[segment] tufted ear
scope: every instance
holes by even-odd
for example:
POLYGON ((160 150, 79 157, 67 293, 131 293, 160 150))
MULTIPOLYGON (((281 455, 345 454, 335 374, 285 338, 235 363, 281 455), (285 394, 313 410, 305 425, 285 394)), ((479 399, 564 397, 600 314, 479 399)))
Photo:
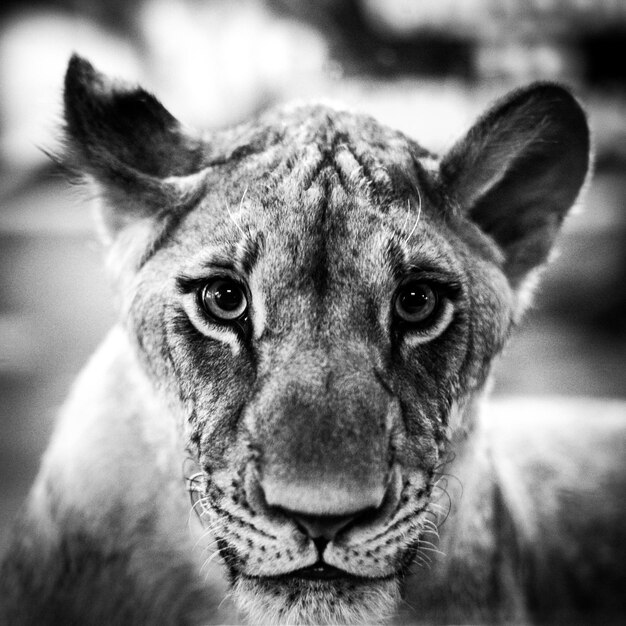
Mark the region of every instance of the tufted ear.
POLYGON ((490 109, 450 151, 442 160, 440 173, 447 190, 472 220, 500 246, 505 258, 504 269, 513 288, 520 287, 525 277, 535 268, 545 262, 564 216, 575 201, 587 173, 589 162, 589 132, 585 114, 573 96, 565 88, 549 83, 538 83, 513 92, 490 109))
POLYGON ((113 236, 128 223, 142 217, 157 216, 168 208, 178 205, 189 193, 189 185, 184 185, 184 179, 201 168, 203 144, 199 138, 195 138, 185 132, 178 121, 164 108, 158 100, 141 88, 111 80, 99 72, 86 60, 74 54, 70 61, 65 78, 64 107, 66 134, 65 163, 74 171, 91 175, 101 187, 105 202, 102 209, 104 225, 108 235, 113 236))

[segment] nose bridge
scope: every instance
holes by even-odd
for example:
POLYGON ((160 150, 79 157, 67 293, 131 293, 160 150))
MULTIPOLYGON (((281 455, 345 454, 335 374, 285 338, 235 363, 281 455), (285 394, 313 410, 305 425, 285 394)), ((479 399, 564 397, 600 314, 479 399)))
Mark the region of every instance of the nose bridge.
POLYGON ((313 515, 338 515, 379 505, 384 495, 387 472, 388 441, 386 423, 389 397, 375 376, 373 364, 365 350, 336 346, 332 348, 302 350, 280 364, 275 364, 255 404, 254 413, 255 438, 261 452, 260 469, 262 484, 268 503, 313 515))

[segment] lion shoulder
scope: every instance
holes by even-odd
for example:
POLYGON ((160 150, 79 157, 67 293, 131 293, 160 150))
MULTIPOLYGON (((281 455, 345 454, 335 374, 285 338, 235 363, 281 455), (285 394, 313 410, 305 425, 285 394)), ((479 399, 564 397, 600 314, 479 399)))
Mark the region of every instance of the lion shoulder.
POLYGON ((626 573, 626 403, 619 400, 580 398, 517 398, 493 403, 484 413, 499 505, 500 526, 508 530, 501 538, 509 543, 514 565, 533 613, 546 616, 557 606, 561 611, 566 607, 591 614, 597 609, 608 615, 613 608, 617 614, 625 609, 622 591, 626 573))
POLYGON ((198 574, 200 563, 193 557, 193 539, 188 527, 189 501, 184 489, 183 469, 176 454, 179 435, 173 421, 154 400, 154 391, 149 391, 119 329, 114 329, 84 368, 62 410, 51 444, 45 454, 37 480, 13 529, 9 548, 0 562, 0 622, 23 624, 70 623, 79 615, 82 623, 141 623, 186 624, 202 623, 210 615, 219 615, 216 599, 223 596, 224 589, 214 591, 198 574))

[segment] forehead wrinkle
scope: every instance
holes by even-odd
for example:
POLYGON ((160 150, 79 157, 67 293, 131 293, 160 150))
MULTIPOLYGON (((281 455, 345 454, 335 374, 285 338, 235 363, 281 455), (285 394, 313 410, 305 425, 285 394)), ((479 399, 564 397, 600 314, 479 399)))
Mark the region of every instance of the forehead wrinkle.
POLYGON ((393 195, 391 176, 383 162, 375 154, 375 148, 367 142, 352 136, 351 129, 343 128, 340 120, 335 120, 327 115, 315 120, 315 124, 306 126, 307 141, 304 147, 296 147, 285 159, 294 163, 285 185, 290 188, 308 189, 322 178, 329 176, 328 171, 336 175, 337 182, 345 191, 372 201, 374 193, 378 198, 378 202, 382 205, 383 199, 393 195))

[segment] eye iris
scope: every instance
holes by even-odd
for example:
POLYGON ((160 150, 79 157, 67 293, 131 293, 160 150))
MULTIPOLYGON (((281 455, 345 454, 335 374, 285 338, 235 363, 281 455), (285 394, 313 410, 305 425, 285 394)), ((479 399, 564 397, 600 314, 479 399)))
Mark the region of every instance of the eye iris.
POLYGON ((202 297, 204 307, 210 314, 219 319, 226 320, 233 320, 242 316, 247 307, 247 299, 240 285, 231 280, 223 279, 218 279, 208 284, 205 288, 202 297))
POLYGON ((410 283, 401 290, 396 300, 396 313, 404 320, 408 322, 418 322, 426 320, 435 311, 438 300, 436 292, 428 285, 423 283, 410 283))

